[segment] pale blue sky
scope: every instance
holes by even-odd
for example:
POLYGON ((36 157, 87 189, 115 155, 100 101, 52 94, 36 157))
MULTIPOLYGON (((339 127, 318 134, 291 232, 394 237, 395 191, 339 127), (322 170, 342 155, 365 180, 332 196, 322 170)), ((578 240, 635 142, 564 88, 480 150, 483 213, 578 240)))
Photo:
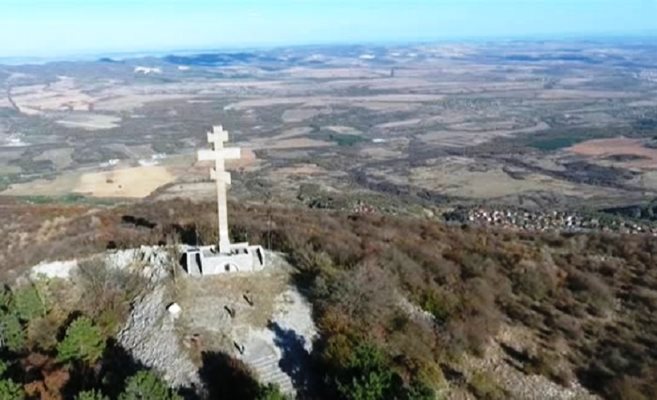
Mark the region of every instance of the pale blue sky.
POLYGON ((346 42, 372 42, 455 39, 472 37, 483 38, 541 36, 636 35, 657 33, 657 0, 316 0, 0 0, 0 57, 53 56, 81 53, 162 50, 190 48, 212 48, 346 42))

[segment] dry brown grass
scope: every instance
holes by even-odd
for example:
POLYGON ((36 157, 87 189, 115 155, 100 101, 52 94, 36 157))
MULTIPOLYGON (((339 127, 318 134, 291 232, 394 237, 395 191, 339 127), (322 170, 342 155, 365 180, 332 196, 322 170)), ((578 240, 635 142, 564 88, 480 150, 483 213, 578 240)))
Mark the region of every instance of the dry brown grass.
POLYGON ((120 169, 109 171, 83 174, 73 191, 82 194, 94 197, 107 198, 117 197, 122 198, 142 198, 147 196, 159 187, 172 182, 175 178, 166 167, 160 166, 144 166, 139 167, 120 169))
POLYGON ((657 149, 645 147, 645 140, 620 137, 620 138, 588 140, 570 147, 567 150, 575 154, 597 159, 613 157, 624 157, 638 158, 633 160, 615 162, 615 164, 625 167, 648 169, 657 169, 657 149))

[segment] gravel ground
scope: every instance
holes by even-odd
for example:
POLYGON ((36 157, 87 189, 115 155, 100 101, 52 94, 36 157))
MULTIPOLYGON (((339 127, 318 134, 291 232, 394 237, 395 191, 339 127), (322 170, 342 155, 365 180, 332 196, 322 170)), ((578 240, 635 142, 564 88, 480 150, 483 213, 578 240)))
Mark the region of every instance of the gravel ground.
POLYGON ((508 391, 511 399, 532 400, 600 400, 598 396, 590 393, 575 381, 570 387, 565 387, 558 384, 541 375, 527 375, 517 369, 506 360, 505 353, 499 343, 513 344, 523 340, 521 330, 506 326, 499 334, 497 340, 490 345, 483 358, 468 356, 464 358, 464 367, 471 373, 478 371, 483 371, 495 378, 498 383, 508 391))
POLYGON ((200 380, 198 374, 198 369, 182 346, 179 338, 176 332, 174 320, 166 310, 167 304, 165 293, 165 287, 160 286, 145 294, 134 307, 128 322, 117 337, 118 342, 131 353, 134 358, 144 364, 162 373, 163 377, 173 386, 180 387, 200 386, 200 380))

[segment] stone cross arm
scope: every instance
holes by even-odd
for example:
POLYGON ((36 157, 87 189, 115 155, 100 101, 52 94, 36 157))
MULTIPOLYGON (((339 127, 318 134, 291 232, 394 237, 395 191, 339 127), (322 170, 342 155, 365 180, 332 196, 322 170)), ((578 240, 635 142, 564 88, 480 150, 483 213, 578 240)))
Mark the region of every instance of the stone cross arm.
POLYGON ((227 185, 231 185, 231 177, 230 173, 224 170, 223 161, 227 160, 240 159, 240 148, 219 148, 221 149, 213 150, 207 149, 199 150, 197 155, 198 161, 215 161, 215 163, 220 165, 215 165, 215 168, 212 168, 210 172, 210 178, 217 181, 219 184, 223 183, 227 185), (218 166, 221 172, 217 173, 218 166))
POLYGON ((232 147, 227 148, 220 148, 216 150, 207 149, 203 149, 198 151, 197 156, 198 161, 214 161, 218 158, 225 160, 239 159, 241 156, 240 148, 232 147))

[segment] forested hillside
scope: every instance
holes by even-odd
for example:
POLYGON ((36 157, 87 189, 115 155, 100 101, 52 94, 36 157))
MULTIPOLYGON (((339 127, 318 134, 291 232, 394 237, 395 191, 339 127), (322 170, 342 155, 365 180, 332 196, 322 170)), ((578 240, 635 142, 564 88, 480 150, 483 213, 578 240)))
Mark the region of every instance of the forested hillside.
MULTIPOLYGON (((527 376, 542 375, 564 387, 581 385, 606 399, 651 399, 657 397, 657 273, 657 244, 653 237, 639 235, 528 233, 445 225, 434 220, 373 214, 347 214, 287 208, 232 204, 233 236, 284 252, 295 269, 294 282, 313 304, 320 335, 313 352, 313 368, 320 378, 305 395, 309 398, 344 399, 430 399, 468 394, 479 399, 513 399, 515 391, 496 372, 473 361, 489 358, 492 348, 502 349, 504 361, 527 376)), ((22 398, 24 393, 43 398, 144 398, 129 393, 137 386, 150 388, 166 398, 176 397, 153 372, 131 363, 111 339, 140 287, 131 277, 121 277, 119 286, 94 286, 91 278, 88 293, 100 300, 65 316, 43 289, 23 283, 5 291, 0 304, 3 332, 1 398, 22 398)), ((212 243, 215 206, 177 200, 97 209, 80 206, 7 204, 2 223, 32 239, 29 243, 16 235, 4 235, 3 273, 8 281, 25 268, 47 258, 72 258, 113 248, 127 248, 143 244, 212 243)), ((209 382, 244 382, 213 393, 221 398, 280 398, 275 388, 260 385, 244 366, 224 354, 204 361, 215 366, 209 382)), ((199 397, 183 389, 178 394, 190 398, 199 397)))

